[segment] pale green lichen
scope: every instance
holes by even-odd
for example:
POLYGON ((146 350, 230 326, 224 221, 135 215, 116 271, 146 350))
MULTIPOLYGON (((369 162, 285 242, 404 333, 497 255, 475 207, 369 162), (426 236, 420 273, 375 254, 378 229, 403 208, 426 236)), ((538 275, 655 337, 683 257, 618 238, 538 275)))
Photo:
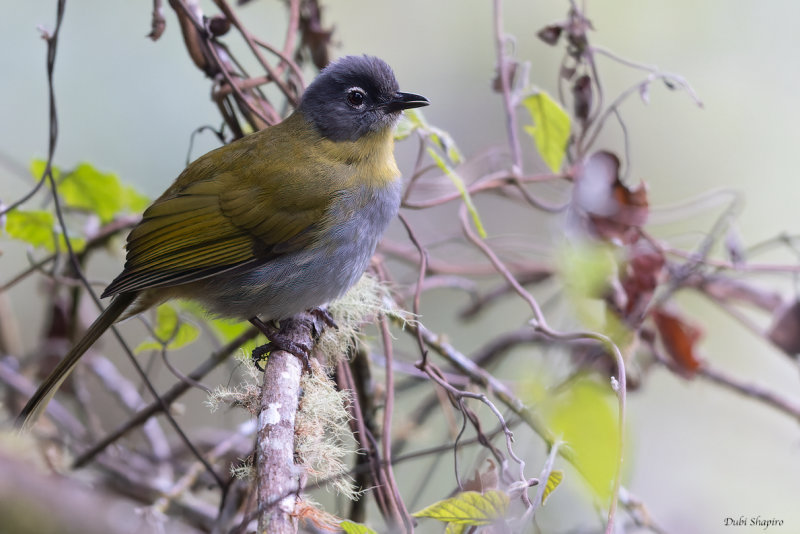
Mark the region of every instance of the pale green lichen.
POLYGON ((235 386, 218 386, 208 394, 205 403, 212 412, 224 406, 238 406, 244 408, 254 416, 258 413, 260 404, 262 373, 258 370, 250 356, 243 351, 236 355, 236 359, 239 363, 239 371, 243 376, 241 382, 235 386))
MULTIPOLYGON (((296 449, 298 461, 311 479, 337 491, 351 499, 357 499, 361 493, 354 488, 346 460, 355 454, 356 444, 349 426, 350 414, 348 410, 351 400, 350 391, 338 391, 329 377, 326 368, 313 358, 310 363, 312 372, 303 374, 301 382, 302 394, 295 423, 296 449)), ((325 364, 332 366, 347 355, 357 341, 357 336, 361 326, 376 319, 382 314, 407 322, 410 316, 396 307, 387 287, 370 275, 365 276, 340 299, 330 304, 329 311, 338 328, 327 328, 316 344, 315 353, 324 355, 325 364)), ((249 354, 241 353, 237 358, 242 379, 239 385, 232 387, 219 387, 209 394, 206 403, 213 411, 222 406, 242 406, 255 416, 259 412, 260 404, 262 374, 255 366, 249 354)), ((231 467, 231 473, 237 477, 251 477, 253 472, 252 459, 231 467)))
POLYGON ((356 445, 349 426, 350 414, 348 410, 351 400, 349 391, 337 391, 336 386, 318 363, 312 362, 312 373, 305 373, 300 381, 303 391, 295 426, 296 443, 295 448, 300 462, 312 480, 322 483, 351 499, 358 499, 359 493, 353 488, 353 479, 348 475, 349 468, 345 461, 354 454, 356 445))
POLYGON ((336 322, 338 328, 327 328, 318 341, 317 346, 332 365, 347 355, 355 342, 360 328, 366 323, 373 322, 382 314, 400 319, 404 322, 409 320, 410 314, 399 309, 392 298, 388 287, 369 274, 365 274, 343 297, 329 304, 329 312, 336 322))

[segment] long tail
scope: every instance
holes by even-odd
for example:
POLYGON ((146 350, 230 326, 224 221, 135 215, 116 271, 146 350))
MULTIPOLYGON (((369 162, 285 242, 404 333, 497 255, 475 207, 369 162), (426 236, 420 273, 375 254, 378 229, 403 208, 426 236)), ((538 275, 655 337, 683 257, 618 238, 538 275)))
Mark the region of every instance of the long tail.
POLYGON ((119 294, 92 324, 83 336, 42 383, 17 417, 15 425, 23 431, 29 430, 38 418, 45 410, 49 402, 65 380, 74 369, 79 360, 83 355, 95 342, 118 318, 136 298, 136 292, 119 294))

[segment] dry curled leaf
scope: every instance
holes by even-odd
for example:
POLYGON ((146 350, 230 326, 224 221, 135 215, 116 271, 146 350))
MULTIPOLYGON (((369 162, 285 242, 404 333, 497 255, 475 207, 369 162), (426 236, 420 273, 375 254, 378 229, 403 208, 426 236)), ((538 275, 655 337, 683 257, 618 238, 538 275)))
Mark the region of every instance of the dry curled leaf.
POLYGON ((488 465, 486 469, 482 471, 476 471, 474 478, 467 481, 463 486, 463 491, 475 491, 483 493, 489 490, 493 490, 498 489, 498 474, 496 469, 496 465, 490 458, 485 461, 488 465))
POLYGON ((629 244, 638 240, 638 229, 646 222, 649 212, 646 187, 643 183, 634 189, 630 188, 619 179, 620 162, 616 155, 607 151, 600 151, 593 154, 583 162, 575 176, 576 185, 573 194, 573 202, 580 211, 585 214, 590 231, 600 239, 629 244))
POLYGON ((693 376, 703 363, 697 354, 697 344, 702 336, 702 332, 699 327, 689 323, 675 313, 667 311, 663 308, 657 308, 653 310, 652 315, 662 342, 668 354, 687 378, 693 376))
POLYGON ((334 28, 324 28, 322 24, 322 10, 317 0, 309 0, 301 3, 300 21, 298 25, 301 38, 301 44, 298 50, 298 58, 300 49, 305 48, 309 51, 312 61, 317 68, 322 69, 330 62, 330 49, 334 28))
POLYGON ((641 319, 654 294, 662 277, 665 260, 663 253, 650 247, 635 246, 630 251, 630 256, 622 271, 620 283, 622 287, 624 296, 624 302, 616 303, 619 311, 625 320, 630 324, 637 324, 641 319))
POLYGON ((214 15, 208 22, 208 28, 211 34, 217 37, 223 36, 229 31, 231 27, 231 23, 229 19, 223 15, 214 15))
POLYGON ((537 34, 540 39, 547 44, 552 46, 556 45, 564 29, 561 24, 551 24, 541 29, 537 34))
POLYGON ((157 41, 163 34, 166 28, 166 22, 160 2, 156 2, 153 9, 151 21, 151 31, 146 37, 150 38, 153 41, 157 41))

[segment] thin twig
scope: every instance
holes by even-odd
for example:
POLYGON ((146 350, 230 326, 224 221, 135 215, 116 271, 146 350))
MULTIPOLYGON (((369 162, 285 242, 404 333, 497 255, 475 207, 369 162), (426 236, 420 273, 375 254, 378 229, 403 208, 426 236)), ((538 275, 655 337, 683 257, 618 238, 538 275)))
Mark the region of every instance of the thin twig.
POLYGON ((381 445, 384 464, 383 468, 388 486, 394 504, 393 508, 399 516, 394 518, 395 524, 390 526, 394 528, 399 528, 401 523, 408 534, 413 533, 413 523, 401 495, 394 477, 391 461, 392 433, 391 435, 394 394, 394 384, 392 358, 393 353, 390 333, 386 316, 382 315, 379 320, 386 361, 385 379, 386 391, 383 422, 383 433, 381 437, 381 445))
POLYGON ((496 50, 497 71, 501 86, 505 113, 507 134, 512 156, 514 174, 522 174, 522 155, 517 130, 515 104, 512 99, 510 83, 511 72, 510 65, 506 53, 506 45, 507 37, 503 29, 503 7, 502 0, 493 0, 493 11, 495 46, 496 50))
POLYGON ((281 78, 281 73, 275 71, 256 45, 250 33, 242 24, 238 17, 225 0, 214 0, 215 4, 222 10, 225 15, 233 24, 241 34, 253 54, 267 73, 270 78, 277 86, 291 104, 291 105, 296 106, 298 102, 298 97, 296 93, 291 90, 281 78))
MULTIPOLYGON (((75 459, 72 467, 78 469, 94 459, 97 455, 126 434, 131 430, 141 425, 151 417, 161 412, 192 387, 188 382, 180 381, 148 406, 142 409, 103 439, 75 459)), ((187 376, 196 381, 200 380, 236 351, 244 344, 258 336, 258 330, 250 328, 210 355, 207 359, 191 372, 187 376)))
POLYGON ((614 481, 614 487, 609 507, 606 534, 613 532, 622 474, 622 465, 624 457, 624 435, 626 408, 626 397, 627 389, 625 364, 622 354, 617 346, 608 336, 594 332, 578 332, 566 333, 558 332, 549 327, 539 305, 531 294, 520 285, 518 281, 488 246, 475 234, 470 225, 465 206, 461 205, 460 216, 463 229, 468 239, 480 249, 515 290, 529 305, 534 314, 534 318, 530 320, 529 324, 552 339, 558 339, 566 341, 589 339, 597 341, 609 352, 615 357, 618 373, 617 379, 612 378, 612 385, 618 399, 618 431, 619 453, 614 481))

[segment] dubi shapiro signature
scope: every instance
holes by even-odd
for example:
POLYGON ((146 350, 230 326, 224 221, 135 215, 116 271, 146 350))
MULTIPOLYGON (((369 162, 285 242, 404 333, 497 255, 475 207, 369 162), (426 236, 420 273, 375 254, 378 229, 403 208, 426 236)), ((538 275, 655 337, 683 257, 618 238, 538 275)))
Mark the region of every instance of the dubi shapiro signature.
POLYGON ((784 521, 782 519, 761 517, 760 515, 748 517, 741 515, 737 518, 731 517, 724 517, 724 526, 756 526, 761 527, 765 530, 772 526, 783 526, 784 521))

